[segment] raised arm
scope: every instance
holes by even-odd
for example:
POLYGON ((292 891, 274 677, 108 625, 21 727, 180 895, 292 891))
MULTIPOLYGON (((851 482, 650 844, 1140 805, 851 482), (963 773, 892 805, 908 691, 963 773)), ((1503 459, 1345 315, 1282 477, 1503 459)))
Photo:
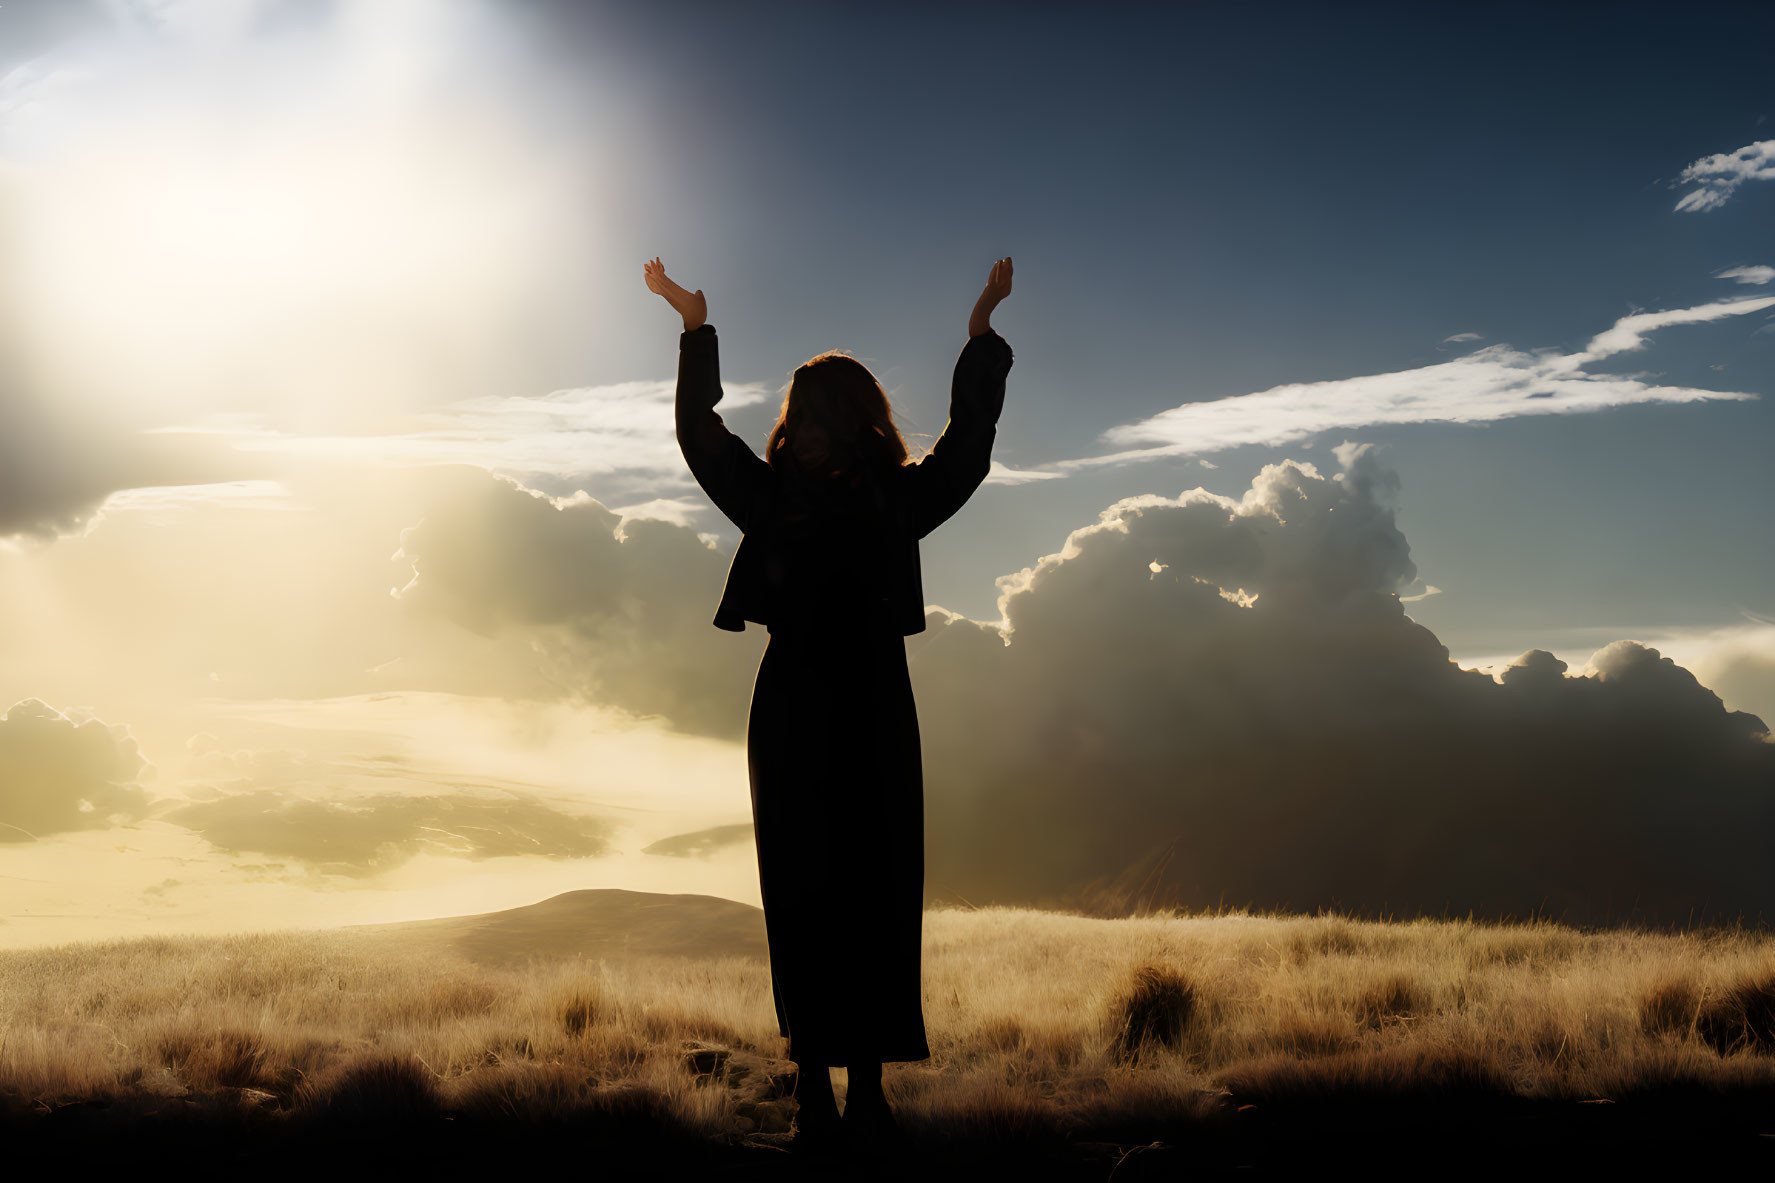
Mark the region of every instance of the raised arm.
POLYGON ((970 316, 970 339, 964 347, 953 371, 949 420, 930 452, 906 472, 916 536, 923 538, 958 511, 988 475, 998 419, 1002 411, 1007 376, 1015 358, 1010 346, 990 325, 990 314, 1011 289, 1011 261, 1008 257, 994 264, 985 289, 970 316))
POLYGON ((749 532, 755 524, 757 513, 775 485, 769 467, 745 442, 728 430, 714 408, 722 396, 719 378, 718 349, 714 326, 705 323, 695 330, 682 333, 675 404, 676 432, 679 445, 693 476, 715 504, 742 532, 749 532))
POLYGON ((723 395, 719 377, 718 345, 714 327, 706 322, 706 302, 700 289, 693 294, 667 278, 658 259, 644 266, 648 288, 662 295, 683 317, 675 401, 676 438, 694 478, 715 504, 743 533, 750 530, 775 484, 768 466, 743 440, 732 434, 714 408, 723 395))

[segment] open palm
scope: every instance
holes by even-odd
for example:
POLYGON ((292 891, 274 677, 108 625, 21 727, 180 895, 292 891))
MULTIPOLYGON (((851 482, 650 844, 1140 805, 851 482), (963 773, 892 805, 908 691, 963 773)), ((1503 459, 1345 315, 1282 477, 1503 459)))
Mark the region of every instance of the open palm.
POLYGON ((707 301, 701 289, 691 292, 667 277, 661 260, 657 257, 652 261, 644 263, 644 279, 648 288, 661 296, 681 315, 686 331, 695 330, 707 321, 707 301))

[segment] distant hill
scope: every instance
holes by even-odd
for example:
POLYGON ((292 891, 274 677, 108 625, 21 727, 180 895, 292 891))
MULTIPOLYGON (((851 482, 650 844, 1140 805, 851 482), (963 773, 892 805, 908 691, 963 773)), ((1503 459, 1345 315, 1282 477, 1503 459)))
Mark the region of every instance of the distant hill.
POLYGON ((477 964, 503 967, 521 965, 531 959, 616 958, 626 956, 740 957, 766 960, 767 952, 763 912, 757 907, 707 895, 649 893, 610 889, 567 892, 528 906, 483 914, 392 924, 351 926, 352 931, 384 936, 404 949, 451 949, 477 964))

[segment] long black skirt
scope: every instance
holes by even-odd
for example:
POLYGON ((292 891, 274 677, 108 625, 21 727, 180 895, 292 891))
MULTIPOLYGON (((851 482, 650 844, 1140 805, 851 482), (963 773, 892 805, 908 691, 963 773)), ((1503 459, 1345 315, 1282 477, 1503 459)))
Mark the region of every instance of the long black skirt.
POLYGON ((789 1039, 789 1057, 800 1065, 842 1065, 928 1059, 921 990, 924 853, 922 770, 918 723, 902 635, 885 629, 864 633, 773 628, 756 676, 748 723, 748 765, 775 1006, 781 1035, 789 1039))

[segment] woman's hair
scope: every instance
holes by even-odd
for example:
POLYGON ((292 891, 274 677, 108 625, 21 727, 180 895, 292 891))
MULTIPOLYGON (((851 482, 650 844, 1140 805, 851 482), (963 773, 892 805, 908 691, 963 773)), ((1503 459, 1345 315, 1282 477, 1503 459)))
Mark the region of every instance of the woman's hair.
POLYGON ((766 459, 774 469, 847 482, 854 477, 905 464, 909 458, 907 446, 894 424, 888 397, 878 381, 864 365, 844 353, 828 350, 795 369, 779 415, 766 443, 766 459))

